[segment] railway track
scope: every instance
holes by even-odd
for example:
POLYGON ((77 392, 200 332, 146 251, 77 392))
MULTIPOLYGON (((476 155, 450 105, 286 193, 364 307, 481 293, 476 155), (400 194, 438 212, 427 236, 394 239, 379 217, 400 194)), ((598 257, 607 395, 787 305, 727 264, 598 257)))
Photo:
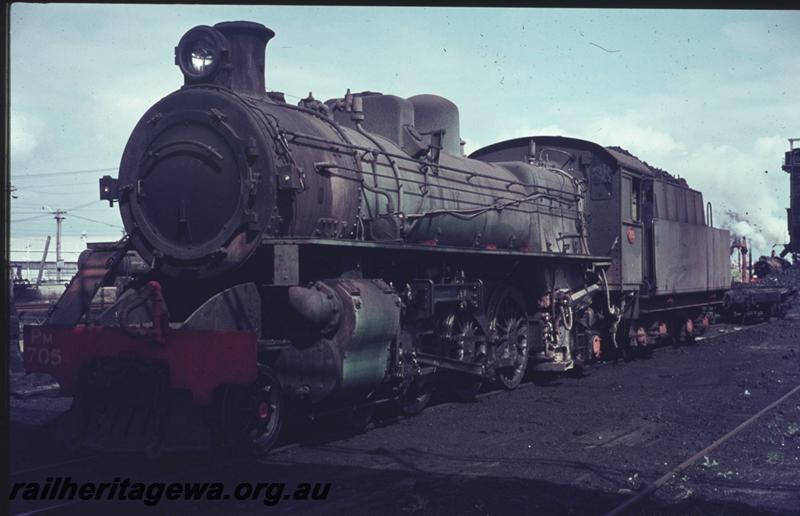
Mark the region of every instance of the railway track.
MULTIPOLYGON (((31 467, 11 472, 11 483, 18 481, 23 477, 33 474, 38 478, 50 476, 66 467, 75 467, 92 470, 105 463, 106 457, 99 455, 85 456, 31 467)), ((157 481, 171 475, 187 475, 226 468, 239 462, 251 461, 253 459, 245 458, 215 461, 210 457, 200 462, 188 465, 176 463, 175 467, 160 471, 156 477, 148 480, 157 481)), ((668 482, 669 478, 682 471, 675 468, 663 476, 660 483, 655 482, 649 487, 647 492, 642 491, 619 509, 624 512, 612 512, 612 514, 621 514, 633 507, 668 482)), ((268 458, 279 458, 284 453, 299 448, 311 450, 324 445, 309 443, 298 440, 286 443, 273 449, 268 458)), ((688 467, 704 454, 720 445, 748 426, 743 424, 688 459, 683 468, 688 467)), ((61 510, 74 505, 78 501, 70 501, 26 511, 14 513, 15 516, 27 514, 45 514, 61 510)), ((768 323, 761 323, 748 326, 734 327, 728 332, 708 334, 699 341, 704 342, 744 331, 755 329, 766 325, 768 323)), ((778 404, 800 390, 798 385, 785 396, 752 416, 745 422, 749 425, 778 404)), ((478 393, 477 399, 490 398, 509 391, 493 389, 478 393)), ((433 404, 427 411, 438 411, 450 406, 449 402, 433 404)), ((537 384, 532 381, 525 381, 517 390, 526 389, 537 384)), ((344 437, 324 443, 326 445, 348 438, 344 437)), ((659 352, 671 348, 662 346, 654 351, 659 352)), ((375 431, 375 426, 371 424, 367 431, 375 431)))
POLYGON ((619 516, 628 513, 654 493, 673 479, 679 474, 750 426, 766 414, 800 392, 800 385, 796 385, 782 396, 766 406, 724 435, 688 458, 678 465, 665 473, 656 480, 620 505, 605 514, 605 516, 619 516))

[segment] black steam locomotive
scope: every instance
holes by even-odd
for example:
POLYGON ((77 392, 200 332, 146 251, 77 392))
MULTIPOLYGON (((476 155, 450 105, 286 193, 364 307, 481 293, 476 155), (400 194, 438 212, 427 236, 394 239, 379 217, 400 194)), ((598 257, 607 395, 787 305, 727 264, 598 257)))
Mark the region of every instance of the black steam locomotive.
POLYGON ((313 414, 333 412, 356 426, 365 424, 376 404, 390 402, 408 416, 422 411, 437 387, 468 400, 488 381, 514 389, 528 371, 568 371, 598 357, 648 346, 660 339, 689 339, 708 322, 705 313, 730 285, 728 233, 710 226, 699 191, 619 150, 572 138, 530 137, 497 143, 464 157, 455 104, 435 95, 400 97, 364 91, 321 102, 310 96, 291 106, 281 94, 264 90, 265 46, 275 33, 257 23, 230 22, 190 29, 175 48, 175 61, 185 77, 184 87, 153 104, 135 127, 122 157, 118 178, 101 178, 101 198, 119 206, 128 236, 115 244, 94 244, 80 257, 80 269, 44 325, 24 328, 27 370, 52 372, 75 402, 58 427, 68 443, 106 449, 141 449, 151 452, 249 440, 265 450, 275 443, 287 408, 313 414), (114 306, 93 317, 87 310, 98 287, 116 284, 120 293, 114 306))

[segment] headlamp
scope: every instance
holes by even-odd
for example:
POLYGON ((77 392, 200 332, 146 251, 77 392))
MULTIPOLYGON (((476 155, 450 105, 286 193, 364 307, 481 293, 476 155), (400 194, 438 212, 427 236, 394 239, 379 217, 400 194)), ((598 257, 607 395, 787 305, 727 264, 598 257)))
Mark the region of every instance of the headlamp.
POLYGON ((194 82, 211 79, 219 70, 223 60, 227 59, 229 45, 224 35, 217 30, 209 26, 198 26, 189 30, 181 39, 175 50, 175 63, 179 66, 187 81, 194 82))

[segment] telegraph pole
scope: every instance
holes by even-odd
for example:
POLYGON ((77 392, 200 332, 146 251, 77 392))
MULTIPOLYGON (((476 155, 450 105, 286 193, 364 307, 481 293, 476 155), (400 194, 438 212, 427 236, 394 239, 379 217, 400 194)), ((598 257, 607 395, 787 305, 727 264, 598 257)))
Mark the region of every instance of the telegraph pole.
POLYGON ((65 217, 66 211, 57 208, 53 213, 57 223, 56 244, 56 279, 59 284, 61 281, 61 269, 63 265, 61 254, 61 234, 62 222, 65 217))
POLYGON ((62 223, 68 210, 58 209, 54 209, 44 206, 42 208, 52 214, 57 223, 56 242, 56 279, 60 284, 61 278, 61 270, 63 267, 63 263, 61 255, 61 235, 62 223))

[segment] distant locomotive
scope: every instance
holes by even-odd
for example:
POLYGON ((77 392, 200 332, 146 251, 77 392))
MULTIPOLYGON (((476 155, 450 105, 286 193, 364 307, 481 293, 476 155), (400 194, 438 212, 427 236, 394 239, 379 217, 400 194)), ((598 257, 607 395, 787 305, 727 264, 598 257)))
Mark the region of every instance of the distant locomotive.
POLYGON ((568 371, 608 351, 648 345, 660 338, 691 338, 730 283, 727 232, 710 227, 700 193, 622 152, 571 138, 533 137, 501 142, 463 157, 456 105, 438 96, 420 95, 406 99, 366 91, 321 103, 310 96, 294 106, 264 86, 265 47, 274 32, 257 23, 229 22, 188 30, 175 49, 175 60, 184 75, 185 86, 151 106, 135 127, 123 154, 118 178, 101 178, 101 198, 119 205, 128 236, 116 244, 93 244, 81 257, 79 271, 44 325, 24 328, 27 370, 51 372, 75 401, 58 428, 68 443, 106 449, 159 451, 249 440, 263 450, 276 442, 287 406, 311 413, 338 412, 355 426, 365 425, 376 403, 393 402, 408 416, 423 410, 435 388, 447 388, 460 398, 472 398, 486 381, 515 389, 528 370, 568 371), (98 287, 117 284, 120 293, 114 306, 95 317, 86 310, 98 287))
POLYGON ((785 153, 784 163, 782 169, 790 175, 790 206, 787 210, 787 223, 790 240, 781 253, 781 258, 791 253, 794 260, 797 261, 800 254, 800 148, 795 148, 795 142, 800 141, 798 138, 789 139, 790 146, 790 150, 785 153))

